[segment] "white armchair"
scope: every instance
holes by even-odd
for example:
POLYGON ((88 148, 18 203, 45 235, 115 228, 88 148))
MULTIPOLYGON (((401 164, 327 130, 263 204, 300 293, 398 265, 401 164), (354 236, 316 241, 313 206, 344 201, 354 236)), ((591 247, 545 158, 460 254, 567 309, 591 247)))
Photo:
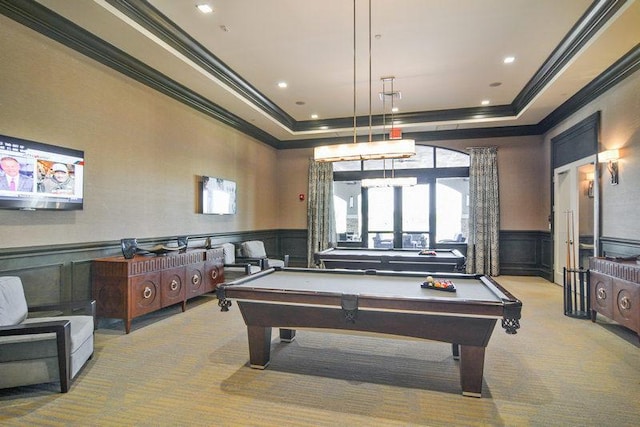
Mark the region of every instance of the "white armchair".
POLYGON ((261 241, 255 240, 253 241, 248 241, 241 243, 240 247, 242 256, 241 260, 251 260, 260 262, 262 269, 277 267, 283 268, 288 266, 289 255, 285 255, 284 260, 276 259, 268 257, 263 242, 261 241))
POLYGON ((11 276, 0 277, 0 388, 6 388, 59 381, 62 393, 68 392, 73 379, 93 354, 95 305, 93 300, 87 303, 54 305, 28 308, 20 278, 11 276), (82 309, 90 311, 90 315, 76 315, 49 317, 28 317, 28 313, 36 311, 63 311, 70 310, 74 313, 82 309))
POLYGON ((219 246, 223 247, 224 263, 224 268, 225 280, 230 279, 235 279, 239 276, 253 274, 261 271, 261 266, 256 262, 244 261, 246 262, 237 262, 236 257, 236 246, 232 243, 225 243, 219 246))

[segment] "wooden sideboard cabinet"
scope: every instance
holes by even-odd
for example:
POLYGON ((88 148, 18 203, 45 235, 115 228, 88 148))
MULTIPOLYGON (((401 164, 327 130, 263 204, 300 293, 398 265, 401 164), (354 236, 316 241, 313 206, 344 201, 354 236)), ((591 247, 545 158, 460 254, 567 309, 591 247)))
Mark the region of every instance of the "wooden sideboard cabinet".
POLYGON ((601 258, 590 258, 590 275, 591 291, 590 295, 591 311, 591 319, 594 323, 598 313, 621 324, 635 332, 640 337, 640 265, 635 261, 618 261, 601 258))
POLYGON ((174 304, 181 304, 183 313, 186 308, 186 301, 190 298, 214 291, 219 283, 224 282, 223 258, 222 248, 193 250, 182 253, 170 253, 164 256, 137 255, 130 260, 120 256, 97 259, 92 262, 92 289, 93 297, 96 301, 96 315, 100 317, 123 319, 126 333, 130 333, 132 319, 174 304))

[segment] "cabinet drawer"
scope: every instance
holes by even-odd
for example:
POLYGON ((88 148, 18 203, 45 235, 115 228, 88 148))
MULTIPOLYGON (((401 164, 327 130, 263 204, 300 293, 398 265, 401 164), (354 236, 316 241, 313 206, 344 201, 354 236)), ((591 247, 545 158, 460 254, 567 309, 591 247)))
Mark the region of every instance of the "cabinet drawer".
POLYGON ((161 308, 160 287, 160 271, 139 276, 130 277, 129 297, 130 311, 128 318, 133 318, 146 313, 152 312, 161 308))
POLYGON ((194 264, 187 266, 186 275, 185 279, 187 283, 187 298, 200 295, 204 293, 209 292, 209 287, 206 280, 205 264, 203 261, 202 263, 194 264))
POLYGON ((613 320, 635 331, 640 331, 640 285, 620 279, 614 279, 613 288, 615 299, 613 307, 613 320))
POLYGON ((613 292, 613 281, 612 277, 604 275, 598 272, 591 272, 590 282, 591 280, 591 309, 609 318, 613 318, 614 295, 613 292))
POLYGON ((185 289, 185 267, 176 267, 176 268, 164 270, 161 273, 161 305, 164 307, 178 303, 184 302, 186 296, 185 289))
POLYGON ((224 271, 223 266, 221 262, 215 262, 207 261, 205 266, 207 282, 210 289, 212 291, 216 289, 217 285, 224 282, 224 271))
POLYGON ((109 277, 98 277, 94 276, 92 286, 92 295, 96 302, 96 315, 102 317, 126 318, 127 314, 127 307, 128 293, 127 278, 109 277))

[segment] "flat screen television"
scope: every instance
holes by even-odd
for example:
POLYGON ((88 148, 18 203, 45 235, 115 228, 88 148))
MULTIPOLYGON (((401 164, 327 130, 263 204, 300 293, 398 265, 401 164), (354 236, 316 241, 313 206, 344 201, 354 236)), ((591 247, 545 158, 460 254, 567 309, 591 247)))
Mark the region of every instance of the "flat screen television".
POLYGON ((232 214, 236 214, 236 203, 237 199, 236 188, 236 182, 220 178, 206 176, 202 176, 201 183, 201 209, 203 214, 216 214, 221 215, 232 214))
POLYGON ((0 209, 10 209, 33 210, 45 209, 50 210, 83 210, 83 187, 84 155, 83 151, 26 140, 8 136, 0 135, 0 209))

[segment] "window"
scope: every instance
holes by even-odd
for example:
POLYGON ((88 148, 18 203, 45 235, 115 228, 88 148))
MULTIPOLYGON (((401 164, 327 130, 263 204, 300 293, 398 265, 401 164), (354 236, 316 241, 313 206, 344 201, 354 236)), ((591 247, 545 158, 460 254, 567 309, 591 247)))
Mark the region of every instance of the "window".
POLYGON ((469 209, 468 196, 469 182, 468 178, 441 178, 436 180, 436 233, 439 243, 465 242, 468 234, 468 227, 469 209))
POLYGON ((467 154, 443 148, 416 145, 417 156, 408 159, 343 162, 334 162, 334 202, 339 245, 364 246, 378 248, 425 248, 454 243, 465 243, 468 230, 468 192, 469 158, 467 154), (361 180, 367 178, 392 177, 417 177, 418 185, 408 187, 384 187, 362 188, 361 180))
POLYGON ((360 241, 360 236, 362 224, 361 217, 361 200, 362 198, 360 181, 339 181, 334 183, 334 206, 336 226, 336 232, 338 236, 338 241, 360 241))
POLYGON ((469 155, 451 150, 439 148, 435 148, 436 156, 436 167, 440 168, 464 166, 468 167, 470 163, 470 159, 469 155))
POLYGON ((394 248, 393 240, 394 222, 394 188, 390 187, 382 187, 380 188, 369 188, 367 192, 369 209, 367 209, 367 233, 369 241, 368 247, 379 248, 394 248))
POLYGON ((402 248, 429 248, 429 221, 430 213, 429 198, 430 184, 419 184, 419 185, 401 188, 402 192, 402 248))

